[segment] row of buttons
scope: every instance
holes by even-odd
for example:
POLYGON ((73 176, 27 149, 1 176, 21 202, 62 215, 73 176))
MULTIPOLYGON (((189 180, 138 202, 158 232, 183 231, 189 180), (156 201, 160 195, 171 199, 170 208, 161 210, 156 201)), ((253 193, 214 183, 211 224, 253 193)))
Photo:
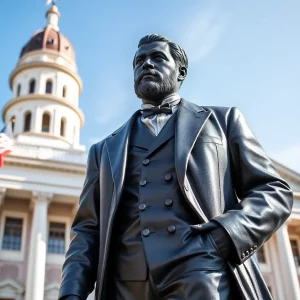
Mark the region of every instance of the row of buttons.
MULTIPOLYGON (((176 229, 177 228, 173 225, 170 225, 167 229, 167 231, 171 234, 175 233, 176 229)), ((164 202, 165 206, 169 207, 173 205, 173 200, 171 199, 166 199, 164 202)), ((150 231, 149 229, 145 229, 142 231, 142 235, 145 237, 149 236, 151 232, 150 231)), ((140 211, 144 211, 146 208, 147 207, 146 204, 142 203, 140 204, 139 205, 139 209, 140 211)), ((166 181, 170 181, 172 179, 172 175, 170 174, 166 174, 164 178, 166 181)), ((147 182, 145 179, 141 179, 139 183, 141 187, 142 186, 144 186, 148 183, 147 182)), ((151 162, 150 161, 149 159, 144 159, 142 163, 146 166, 147 165, 151 162)))
POLYGON ((248 250, 243 253, 242 254, 241 258, 244 259, 244 258, 249 256, 251 252, 251 255, 257 248, 257 246, 254 246, 250 248, 250 253, 248 250))
MULTIPOLYGON (((166 199, 164 202, 165 206, 170 207, 173 205, 173 200, 171 199, 166 199)), ((139 203, 139 209, 140 211, 144 211, 146 208, 147 207, 145 203, 141 203, 140 205, 139 203)))
MULTIPOLYGON (((170 181, 172 179, 172 175, 170 174, 166 174, 164 178, 166 181, 170 181)), ((140 186, 145 186, 147 183, 148 182, 144 179, 141 179, 139 183, 140 186)))
MULTIPOLYGON (((176 229, 177 228, 173 225, 170 225, 167 229, 167 231, 171 234, 175 233, 176 229)), ((145 229, 142 231, 142 235, 145 237, 148 237, 150 234, 151 233, 149 229, 145 229)))

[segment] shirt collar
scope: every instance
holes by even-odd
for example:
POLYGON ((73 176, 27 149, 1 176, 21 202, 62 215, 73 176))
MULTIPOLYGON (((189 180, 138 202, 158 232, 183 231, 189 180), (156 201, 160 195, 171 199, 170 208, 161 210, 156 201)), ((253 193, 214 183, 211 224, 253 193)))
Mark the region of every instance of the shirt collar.
MULTIPOLYGON (((166 104, 166 103, 170 104, 171 107, 174 106, 178 105, 181 99, 179 95, 180 94, 176 94, 174 95, 173 95, 164 99, 161 104, 162 106, 162 104, 166 104)), ((149 104, 142 104, 141 107, 141 109, 143 109, 155 107, 155 105, 149 104)))

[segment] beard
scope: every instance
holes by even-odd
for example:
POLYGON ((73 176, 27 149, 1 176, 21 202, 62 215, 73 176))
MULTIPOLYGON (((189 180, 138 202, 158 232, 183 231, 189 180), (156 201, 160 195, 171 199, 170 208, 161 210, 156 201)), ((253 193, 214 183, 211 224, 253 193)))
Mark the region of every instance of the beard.
POLYGON ((161 81, 160 82, 152 81, 145 81, 141 80, 135 81, 134 86, 135 92, 138 98, 143 99, 147 99, 156 102, 160 101, 170 94, 176 91, 176 85, 177 81, 176 76, 176 72, 174 71, 169 77, 165 78, 161 81))

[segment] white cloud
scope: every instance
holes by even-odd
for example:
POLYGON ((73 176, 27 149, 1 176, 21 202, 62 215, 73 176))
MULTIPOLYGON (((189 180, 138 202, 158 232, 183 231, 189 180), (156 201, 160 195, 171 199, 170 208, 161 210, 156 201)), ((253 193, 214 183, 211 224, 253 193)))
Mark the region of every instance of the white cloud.
POLYGON ((198 12, 192 16, 188 15, 188 18, 183 22, 181 27, 182 31, 180 35, 181 37, 178 42, 183 45, 187 52, 190 61, 198 61, 204 57, 210 54, 217 45, 226 26, 226 21, 224 13, 221 14, 218 3, 220 1, 211 1, 209 5, 204 8, 200 5, 193 10, 198 12))
POLYGON ((300 144, 298 145, 293 145, 287 146, 272 152, 270 152, 270 157, 282 164, 295 171, 300 173, 300 144))

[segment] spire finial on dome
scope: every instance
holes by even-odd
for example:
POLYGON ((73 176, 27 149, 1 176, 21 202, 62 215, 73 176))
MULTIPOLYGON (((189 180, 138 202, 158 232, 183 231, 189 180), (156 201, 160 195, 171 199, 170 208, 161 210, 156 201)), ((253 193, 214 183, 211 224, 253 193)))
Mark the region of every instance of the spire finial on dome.
POLYGON ((56 5, 56 0, 47 0, 46 5, 50 5, 51 3, 51 6, 47 12, 46 14, 47 20, 47 26, 51 26, 54 29, 58 31, 59 29, 58 25, 58 21, 60 17, 60 14, 58 9, 56 5))

